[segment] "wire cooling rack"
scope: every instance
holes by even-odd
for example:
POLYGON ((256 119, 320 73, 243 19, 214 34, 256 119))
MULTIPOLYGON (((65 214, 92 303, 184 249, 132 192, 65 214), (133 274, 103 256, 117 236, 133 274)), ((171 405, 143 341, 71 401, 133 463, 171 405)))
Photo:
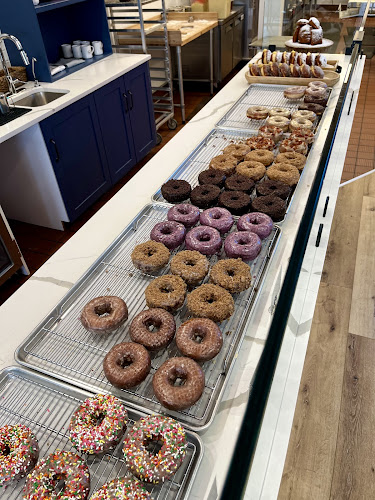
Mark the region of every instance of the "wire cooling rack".
MULTIPOLYGON (((39 458, 44 457, 58 449, 79 453, 71 446, 68 434, 68 428, 71 416, 80 403, 92 394, 19 367, 11 367, 0 372, 0 426, 22 424, 30 428, 38 439, 40 451, 39 458)), ((181 466, 174 476, 161 485, 145 485, 154 500, 167 500, 188 498, 190 487, 193 481, 203 453, 203 446, 199 438, 194 433, 186 432, 188 445, 186 456, 181 466)), ((121 442, 114 451, 95 456, 80 454, 85 458, 90 471, 91 494, 105 483, 117 477, 121 477, 128 474, 123 455, 121 442)), ((11 483, 5 488, 1 488, 1 500, 19 500, 23 498, 23 488, 26 480, 22 479, 11 483)), ((129 421, 126 429, 131 429, 134 422, 146 414, 128 408, 129 421)))
MULTIPOLYGON (((168 411, 161 406, 154 395, 152 387, 152 378, 156 370, 166 359, 180 355, 174 341, 164 350, 151 354, 151 372, 138 387, 128 390, 120 390, 111 386, 105 377, 102 366, 105 355, 115 344, 126 341, 130 341, 129 326, 133 318, 141 311, 147 308, 144 296, 145 289, 155 276, 169 273, 169 266, 157 274, 151 275, 144 274, 134 268, 131 261, 131 252, 137 244, 148 240, 151 230, 156 223, 166 219, 167 207, 155 204, 147 206, 101 257, 68 293, 49 316, 45 319, 23 343, 17 351, 16 355, 19 362, 53 376, 88 390, 110 392, 142 411, 168 413, 193 430, 201 430, 209 425, 215 414, 229 370, 233 363, 236 350, 243 336, 243 328, 259 293, 267 267, 280 234, 280 229, 276 226, 268 239, 263 241, 261 253, 250 265, 253 279, 251 288, 234 296, 235 304, 235 312, 232 317, 220 325, 224 339, 222 350, 216 358, 201 365, 205 375, 205 389, 199 401, 188 410, 177 412, 168 411), (129 308, 129 320, 115 332, 109 335, 93 334, 84 329, 78 318, 83 307, 93 298, 102 295, 115 295, 124 299, 129 308)), ((177 327, 190 317, 185 304, 175 316, 177 327)), ((210 264, 214 264, 223 255, 210 257, 210 264)), ((174 253, 185 248, 181 246, 174 253)))

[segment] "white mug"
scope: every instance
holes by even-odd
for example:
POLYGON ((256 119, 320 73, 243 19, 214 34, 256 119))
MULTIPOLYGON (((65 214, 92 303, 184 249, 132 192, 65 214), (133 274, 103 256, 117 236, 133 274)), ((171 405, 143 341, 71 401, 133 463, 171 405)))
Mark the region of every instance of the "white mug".
POLYGON ((81 41, 80 44, 83 45, 90 45, 90 41, 81 41))
POLYGON ((76 58, 78 59, 82 58, 82 54, 81 45, 73 45, 72 48, 73 54, 75 59, 76 58))
POLYGON ((73 45, 81 45, 82 41, 81 43, 81 40, 75 40, 74 42, 73 40, 73 45))
POLYGON ((103 53, 103 43, 100 41, 94 41, 93 40, 92 45, 94 48, 94 55, 102 55, 103 53))
POLYGON ((93 57, 94 49, 94 47, 90 45, 81 45, 82 57, 85 59, 89 59, 93 57))
POLYGON ((71 58, 73 57, 72 46, 69 44, 62 44, 61 46, 64 58, 71 58))

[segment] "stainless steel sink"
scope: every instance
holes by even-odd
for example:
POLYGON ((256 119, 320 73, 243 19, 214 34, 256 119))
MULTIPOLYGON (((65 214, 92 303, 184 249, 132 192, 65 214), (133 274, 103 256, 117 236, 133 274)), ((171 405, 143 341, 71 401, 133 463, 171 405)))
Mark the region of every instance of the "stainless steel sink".
POLYGON ((29 95, 22 97, 19 99, 14 99, 16 106, 21 106, 34 107, 43 106, 65 95, 65 93, 49 91, 40 90, 29 95))

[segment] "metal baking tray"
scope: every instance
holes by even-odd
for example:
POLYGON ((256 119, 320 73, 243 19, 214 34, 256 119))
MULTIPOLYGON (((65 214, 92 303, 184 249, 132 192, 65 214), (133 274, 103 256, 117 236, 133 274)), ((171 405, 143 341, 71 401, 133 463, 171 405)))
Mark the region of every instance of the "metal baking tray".
MULTIPOLYGON (((169 266, 155 275, 145 275, 133 267, 130 254, 136 245, 149 239, 150 231, 156 223, 166 219, 168 208, 159 204, 146 206, 114 242, 65 296, 56 307, 28 337, 16 351, 16 359, 22 364, 91 391, 111 392, 135 408, 151 413, 156 412, 172 415, 190 429, 199 431, 207 427, 213 419, 219 403, 229 371, 234 361, 236 349, 243 337, 245 323, 250 314, 261 287, 270 260, 281 232, 277 225, 268 239, 264 240, 261 253, 251 264, 253 283, 250 289, 234 296, 236 308, 232 317, 220 325, 224 338, 223 347, 217 358, 202 364, 205 375, 205 388, 202 396, 197 403, 187 410, 178 412, 169 411, 162 407, 154 395, 152 387, 152 377, 158 367, 167 359, 180 354, 174 341, 163 351, 151 354, 152 366, 151 371, 145 381, 135 388, 128 390, 115 389, 106 379, 102 367, 103 360, 106 354, 115 344, 130 340, 129 326, 135 315, 147 308, 143 291, 154 277, 169 273, 169 266), (95 297, 110 294, 122 297, 128 305, 129 318, 125 324, 111 335, 105 336, 91 333, 85 330, 78 319, 81 311, 85 304, 95 297)), ((175 316, 177 327, 190 316, 184 306, 175 316)), ((210 258, 212 265, 219 257, 214 256, 210 258)), ((184 248, 184 244, 172 253, 184 248)))
MULTIPOLYGON (((93 394, 20 367, 10 367, 0 372, 0 426, 22 424, 30 428, 39 440, 40 458, 48 455, 57 449, 75 452, 79 454, 71 444, 68 435, 68 428, 71 416, 80 403, 93 394)), ((188 498, 190 490, 203 455, 203 445, 199 437, 187 430, 186 434, 188 444, 186 457, 176 474, 162 485, 145 485, 154 500, 167 500, 188 498)), ((127 470, 122 452, 122 441, 115 450, 97 456, 83 455, 90 469, 91 487, 90 495, 106 482, 118 477, 126 476, 127 470)), ((7 500, 22 499, 25 478, 11 483, 1 491, 1 500, 7 500)), ((127 428, 131 428, 135 421, 146 415, 128 407, 129 422, 127 428)))

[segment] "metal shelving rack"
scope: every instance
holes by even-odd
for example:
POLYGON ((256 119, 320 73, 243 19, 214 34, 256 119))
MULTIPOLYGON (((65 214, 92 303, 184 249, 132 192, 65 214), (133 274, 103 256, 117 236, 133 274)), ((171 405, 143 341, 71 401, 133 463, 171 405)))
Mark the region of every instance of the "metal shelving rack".
MULTIPOLYGON (((159 7, 150 7, 153 2, 137 0, 126 2, 110 0, 105 3, 107 10, 107 16, 112 45, 115 52, 138 53, 151 53, 150 72, 156 127, 157 131, 166 121, 169 128, 173 131, 177 126, 177 122, 174 118, 173 89, 171 74, 170 53, 168 41, 167 19, 165 5, 165 0, 160 0, 159 7)), ((157 133, 157 145, 162 141, 161 135, 157 133)))

